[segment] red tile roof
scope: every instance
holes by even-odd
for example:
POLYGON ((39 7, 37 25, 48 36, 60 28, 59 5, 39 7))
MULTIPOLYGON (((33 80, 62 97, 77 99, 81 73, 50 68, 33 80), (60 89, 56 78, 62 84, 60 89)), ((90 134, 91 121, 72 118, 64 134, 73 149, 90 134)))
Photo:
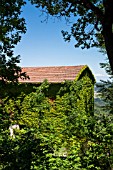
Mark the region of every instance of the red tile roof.
POLYGON ((66 81, 64 80, 69 80, 73 81, 84 66, 85 65, 80 65, 78 66, 60 66, 44 67, 24 67, 23 66, 22 71, 27 73, 27 74, 30 78, 31 79, 23 80, 19 80, 19 82, 28 83, 40 83, 44 81, 46 79, 49 81, 47 82, 54 83, 60 83, 66 81))

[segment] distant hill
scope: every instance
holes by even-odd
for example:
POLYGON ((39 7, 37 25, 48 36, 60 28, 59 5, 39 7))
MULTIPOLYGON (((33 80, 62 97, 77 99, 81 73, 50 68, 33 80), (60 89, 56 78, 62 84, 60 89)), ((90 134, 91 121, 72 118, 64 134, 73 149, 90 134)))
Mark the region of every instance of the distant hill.
MULTIPOLYGON (((105 105, 105 104, 104 100, 103 102, 99 95, 99 91, 98 93, 99 88, 95 85, 94 90, 94 104, 99 107, 101 107, 105 105)), ((99 82, 98 84, 100 84, 99 82)))

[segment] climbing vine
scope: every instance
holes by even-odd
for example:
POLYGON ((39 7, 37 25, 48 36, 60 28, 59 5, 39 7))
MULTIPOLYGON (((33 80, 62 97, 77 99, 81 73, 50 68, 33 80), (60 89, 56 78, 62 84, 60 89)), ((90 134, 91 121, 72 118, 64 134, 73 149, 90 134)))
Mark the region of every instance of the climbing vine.
POLYGON ((56 94, 54 98, 49 97, 48 92, 50 88, 50 84, 46 81, 42 83, 42 85, 35 87, 34 91, 28 94, 26 94, 23 92, 15 98, 15 96, 10 98, 4 98, 4 104, 0 105, 1 112, 0 116, 1 116, 0 156, 1 161, 0 165, 0 169, 18 169, 22 169, 57 170, 72 169, 79 170, 83 169, 84 170, 90 169, 97 170, 103 170, 108 168, 111 168, 113 163, 112 158, 113 154, 112 141, 112 128, 110 129, 112 122, 108 125, 104 123, 105 119, 107 124, 108 120, 107 117, 103 117, 94 113, 93 106, 93 84, 89 76, 85 75, 80 80, 72 82, 66 82, 60 87, 58 91, 56 89, 56 94), (19 129, 13 129, 14 136, 11 136, 8 128, 12 125, 19 125, 19 129))

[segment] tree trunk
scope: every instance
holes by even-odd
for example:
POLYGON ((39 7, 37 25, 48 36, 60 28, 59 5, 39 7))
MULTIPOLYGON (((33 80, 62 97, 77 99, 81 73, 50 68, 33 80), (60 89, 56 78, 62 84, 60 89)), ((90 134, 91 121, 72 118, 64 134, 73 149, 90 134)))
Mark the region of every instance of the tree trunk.
POLYGON ((104 18, 103 27, 103 34, 105 42, 105 45, 109 61, 111 68, 112 74, 113 76, 113 0, 107 0, 102 2, 105 2, 103 3, 105 10, 104 18))
POLYGON ((110 65, 112 73, 113 76, 113 33, 110 33, 110 30, 106 28, 105 30, 104 28, 104 35, 105 45, 107 53, 108 58, 110 65))

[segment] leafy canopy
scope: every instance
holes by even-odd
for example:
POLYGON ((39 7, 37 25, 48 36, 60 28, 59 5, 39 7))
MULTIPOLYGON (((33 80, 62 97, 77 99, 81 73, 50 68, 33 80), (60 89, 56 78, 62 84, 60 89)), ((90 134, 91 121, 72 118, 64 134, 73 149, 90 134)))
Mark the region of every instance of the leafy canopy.
POLYGON ((20 17, 21 11, 22 6, 25 5, 25 1, 21 0, 20 1, 14 0, 5 1, 7 0, 1 0, 0 5, 0 78, 2 81, 2 83, 9 81, 12 82, 17 82, 19 77, 24 77, 25 75, 26 74, 22 74, 22 70, 21 69, 18 65, 19 62, 20 64, 20 57, 19 55, 15 57, 13 53, 13 50, 15 46, 21 39, 21 34, 26 32, 25 22, 24 18, 20 17))
POLYGON ((4 109, 0 104, 1 114, 1 119, 0 148, 0 155, 1 161, 0 168, 4 170, 7 169, 23 169, 56 170, 83 169, 85 170, 89 169, 98 170, 102 170, 109 169, 113 167, 113 148, 112 144, 113 138, 113 116, 109 116, 102 113, 100 114, 94 113, 94 115, 84 109, 82 109, 84 104, 80 99, 83 95, 81 89, 81 81, 76 84, 67 82, 64 87, 62 87, 57 95, 55 101, 51 100, 45 95, 49 88, 49 85, 46 81, 33 92, 28 95, 22 94, 15 99, 4 99, 5 105, 4 109), (12 124, 19 124, 20 130, 15 129, 14 134, 15 134, 15 138, 10 137, 8 127, 8 120, 12 124), (79 90, 82 93, 78 93, 79 90))
POLYGON ((91 47, 98 47, 100 48, 104 43, 106 49, 111 68, 113 74, 113 32, 112 28, 113 22, 113 1, 111 0, 30 0, 32 4, 35 4, 35 6, 48 14, 52 16, 58 17, 65 17, 69 21, 71 17, 72 19, 72 24, 69 32, 63 30, 62 33, 66 41, 70 41, 71 37, 74 37, 76 41, 75 42, 75 47, 81 47, 82 49, 87 48, 87 49, 91 47))
MULTIPOLYGON (((95 14, 93 10, 91 9, 87 9, 87 2, 86 5, 84 1, 76 0, 75 1, 71 0, 65 0, 67 1, 61 0, 31 0, 32 4, 36 4, 36 7, 39 8, 53 16, 61 17, 64 16, 68 19, 69 18, 73 16, 73 23, 71 27, 71 32, 69 33, 64 31, 62 32, 64 36, 65 40, 70 41, 70 38, 73 36, 76 40, 77 41, 75 46, 77 47, 80 46, 83 48, 88 48, 94 46, 98 46, 99 43, 96 38, 98 33, 97 34, 97 30, 98 30, 100 34, 102 30, 102 25, 98 18, 95 14)), ((104 9, 101 1, 93 0, 92 3, 92 8, 95 7, 95 11, 97 6, 101 8, 96 11, 101 10, 99 12, 100 17, 101 16, 103 16, 104 9)), ((90 5, 91 5, 90 3, 89 4, 90 5)))

